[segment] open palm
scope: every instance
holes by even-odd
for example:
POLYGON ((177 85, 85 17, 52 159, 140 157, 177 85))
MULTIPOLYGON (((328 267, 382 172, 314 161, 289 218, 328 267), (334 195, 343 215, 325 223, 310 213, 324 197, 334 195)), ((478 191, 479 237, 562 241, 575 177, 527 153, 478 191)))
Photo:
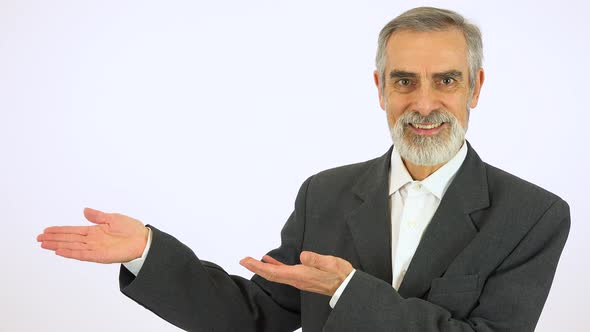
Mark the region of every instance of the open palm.
POLYGON ((37 237, 37 241, 41 243, 42 248, 55 251, 57 255, 78 260, 102 263, 124 263, 141 256, 146 245, 148 237, 148 230, 140 221, 124 215, 115 213, 106 213, 85 207, 84 215, 88 221, 97 224, 92 226, 54 226, 46 228, 43 233, 37 237))

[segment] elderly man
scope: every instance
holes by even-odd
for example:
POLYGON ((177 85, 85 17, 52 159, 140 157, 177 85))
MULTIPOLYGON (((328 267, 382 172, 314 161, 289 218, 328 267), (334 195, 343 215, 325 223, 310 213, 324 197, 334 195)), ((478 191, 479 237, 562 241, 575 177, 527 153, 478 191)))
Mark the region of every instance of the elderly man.
POLYGON ((85 209, 85 218, 98 225, 85 227, 49 227, 38 238, 43 247, 67 258, 107 263, 121 262, 120 287, 123 293, 176 326, 192 331, 292 331, 300 326, 309 331, 533 331, 549 291, 558 261, 569 231, 570 222, 568 205, 557 196, 483 162, 465 139, 470 109, 476 107, 484 79, 481 36, 478 28, 453 11, 424 7, 407 11, 387 24, 380 33, 374 76, 381 107, 386 113, 394 145, 383 156, 368 161, 327 170, 312 176, 303 183, 295 201, 295 209, 281 232, 282 244, 259 261, 248 257, 240 263, 256 274, 251 280, 229 275, 218 265, 198 259, 192 251, 170 235, 127 216, 85 209))

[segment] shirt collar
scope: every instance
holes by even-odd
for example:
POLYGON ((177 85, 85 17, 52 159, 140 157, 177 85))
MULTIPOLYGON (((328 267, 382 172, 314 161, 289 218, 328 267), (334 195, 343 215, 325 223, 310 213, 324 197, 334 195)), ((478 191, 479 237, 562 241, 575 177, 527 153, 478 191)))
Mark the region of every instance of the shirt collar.
POLYGON ((395 146, 394 147, 391 156, 390 178, 389 195, 391 195, 408 183, 415 182, 419 182, 440 200, 441 200, 449 186, 466 157, 467 153, 467 144, 464 142, 462 146, 455 156, 435 172, 422 181, 414 181, 407 170, 395 146))

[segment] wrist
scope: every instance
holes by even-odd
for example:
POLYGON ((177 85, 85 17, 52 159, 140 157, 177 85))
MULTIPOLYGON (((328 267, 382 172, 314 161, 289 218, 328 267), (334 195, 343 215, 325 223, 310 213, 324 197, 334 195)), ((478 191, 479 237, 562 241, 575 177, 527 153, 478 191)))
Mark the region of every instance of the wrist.
POLYGON ((140 237, 138 249, 134 255, 133 259, 137 259, 143 257, 149 240, 150 230, 147 226, 144 226, 141 233, 140 237))

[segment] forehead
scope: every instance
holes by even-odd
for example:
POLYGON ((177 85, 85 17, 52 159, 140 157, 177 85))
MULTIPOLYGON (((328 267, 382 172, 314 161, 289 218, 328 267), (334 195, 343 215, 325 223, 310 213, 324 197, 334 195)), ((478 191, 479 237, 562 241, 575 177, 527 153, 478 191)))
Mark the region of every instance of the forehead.
POLYGON ((451 29, 440 31, 431 31, 425 32, 405 30, 394 32, 389 38, 386 49, 386 69, 391 70, 396 69, 416 72, 425 71, 442 71, 452 69, 457 69, 462 71, 466 71, 468 67, 467 58, 467 47, 464 35, 460 30, 451 27, 451 29))

